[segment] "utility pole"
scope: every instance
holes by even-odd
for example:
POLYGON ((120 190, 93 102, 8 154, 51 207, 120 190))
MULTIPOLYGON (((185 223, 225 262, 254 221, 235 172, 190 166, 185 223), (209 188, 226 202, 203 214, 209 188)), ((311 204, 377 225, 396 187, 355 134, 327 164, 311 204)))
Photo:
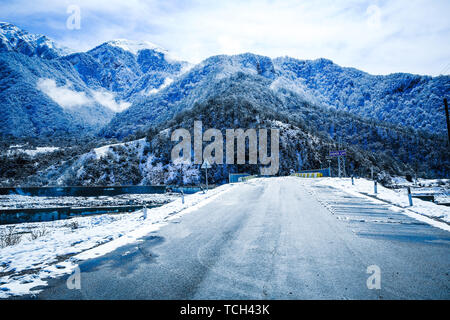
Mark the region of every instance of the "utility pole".
POLYGON ((342 157, 338 156, 338 177, 341 178, 341 158, 342 157))
MULTIPOLYGON (((345 164, 345 156, 344 156, 340 154, 338 156, 338 174, 339 178, 344 177, 346 177, 345 164)), ((339 138, 338 149, 339 152, 341 152, 342 145, 341 140, 341 138, 339 138)))
MULTIPOLYGON (((342 157, 338 156, 338 177, 341 178, 341 173, 342 175, 341 168, 341 158, 342 157)), ((341 137, 339 137, 338 144, 338 152, 341 148, 341 137)))
POLYGON ((444 102, 446 115, 446 120, 448 132, 448 142, 450 146, 450 125, 449 114, 448 103, 446 98, 444 98, 444 102))
POLYGON ((344 177, 348 176, 346 175, 345 162, 345 156, 342 157, 343 165, 343 173, 344 177))
POLYGON ((329 171, 329 177, 333 176, 331 174, 331 159, 328 159, 328 161, 329 167, 328 165, 329 169, 328 167, 329 171))

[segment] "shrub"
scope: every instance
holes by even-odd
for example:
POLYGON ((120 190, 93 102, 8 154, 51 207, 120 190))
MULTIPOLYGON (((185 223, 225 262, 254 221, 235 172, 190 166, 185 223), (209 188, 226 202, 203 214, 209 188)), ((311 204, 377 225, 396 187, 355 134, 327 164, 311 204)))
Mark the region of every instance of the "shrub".
POLYGON ((14 225, 0 231, 0 248, 4 248, 8 246, 12 246, 17 244, 21 242, 22 235, 15 232, 15 228, 14 225))
POLYGON ((43 226, 44 227, 40 227, 42 228, 32 230, 30 234, 30 240, 36 240, 36 239, 44 236, 49 233, 47 229, 43 226))

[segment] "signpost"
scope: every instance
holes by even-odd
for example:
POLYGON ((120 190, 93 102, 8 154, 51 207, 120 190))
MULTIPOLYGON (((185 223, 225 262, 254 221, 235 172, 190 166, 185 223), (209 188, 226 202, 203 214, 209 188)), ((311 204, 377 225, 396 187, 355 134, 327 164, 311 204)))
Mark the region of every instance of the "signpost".
POLYGON ((201 167, 203 169, 205 169, 206 177, 206 190, 208 190, 208 177, 207 170, 212 167, 211 166, 208 161, 209 160, 205 159, 201 167))
POLYGON ((330 157, 337 157, 338 159, 338 176, 341 177, 342 175, 346 176, 345 169, 345 162, 346 150, 338 150, 336 151, 330 151, 329 154, 330 157))
POLYGON ((339 157, 342 156, 346 156, 346 150, 339 150, 337 151, 330 151, 329 154, 331 157, 335 156, 339 157))

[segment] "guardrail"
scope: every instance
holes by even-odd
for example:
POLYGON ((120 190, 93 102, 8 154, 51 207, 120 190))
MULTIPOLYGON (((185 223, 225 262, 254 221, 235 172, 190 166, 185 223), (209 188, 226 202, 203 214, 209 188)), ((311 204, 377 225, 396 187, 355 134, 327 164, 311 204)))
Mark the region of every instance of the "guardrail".
MULTIPOLYGON (((7 209, 0 209, 0 225, 30 222, 40 222, 67 219, 78 216, 95 215, 109 213, 120 213, 133 212, 144 208, 144 205, 126 205, 124 206, 114 206, 92 207, 63 207, 41 208, 29 208, 7 209)), ((152 208, 161 206, 163 204, 159 204, 155 205, 147 205, 147 208, 152 208)))
POLYGON ((305 178, 314 178, 323 177, 323 174, 319 172, 315 172, 311 173, 295 173, 291 174, 291 176, 295 176, 305 178))
POLYGON ((30 196, 49 196, 53 197, 64 196, 113 196, 123 194, 162 194, 166 192, 166 186, 162 185, 151 185, 149 186, 63 186, 41 187, 0 187, 0 195, 10 195, 14 194, 30 196))
POLYGON ((237 180, 240 182, 246 182, 250 180, 259 177, 256 175, 253 175, 249 176, 241 177, 237 180))

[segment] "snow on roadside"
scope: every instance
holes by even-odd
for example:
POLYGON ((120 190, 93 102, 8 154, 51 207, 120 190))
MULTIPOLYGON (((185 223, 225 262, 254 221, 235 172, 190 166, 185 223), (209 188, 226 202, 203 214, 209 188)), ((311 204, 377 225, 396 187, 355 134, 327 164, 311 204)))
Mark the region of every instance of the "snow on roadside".
POLYGON ((61 275, 71 273, 80 261, 100 256, 110 252, 121 246, 138 241, 142 237, 166 224, 172 219, 193 211, 210 202, 220 195, 232 189, 235 185, 227 184, 208 191, 206 194, 199 192, 195 194, 185 196, 185 203, 178 199, 163 206, 147 210, 147 219, 143 220, 143 210, 130 213, 79 217, 70 219, 47 222, 18 224, 14 226, 20 231, 25 232, 28 227, 40 227, 46 234, 34 240, 28 238, 15 245, 0 249, 0 298, 7 298, 11 296, 39 293, 40 290, 32 290, 37 286, 47 285, 45 279, 57 277, 61 275))
POLYGON ((424 201, 417 198, 413 198, 413 207, 409 207, 409 202, 406 188, 402 190, 394 190, 386 188, 379 184, 377 185, 378 193, 374 195, 374 185, 373 181, 361 178, 357 179, 354 179, 356 185, 351 185, 351 178, 322 178, 316 180, 314 184, 321 185, 326 185, 334 187, 351 194, 358 196, 364 196, 375 201, 374 196, 378 199, 386 201, 396 206, 402 207, 401 213, 402 212, 416 219, 433 225, 440 228, 450 231, 449 222, 450 224, 450 207, 436 204, 428 201, 424 201), (430 218, 438 218, 446 222, 440 222, 430 218))

